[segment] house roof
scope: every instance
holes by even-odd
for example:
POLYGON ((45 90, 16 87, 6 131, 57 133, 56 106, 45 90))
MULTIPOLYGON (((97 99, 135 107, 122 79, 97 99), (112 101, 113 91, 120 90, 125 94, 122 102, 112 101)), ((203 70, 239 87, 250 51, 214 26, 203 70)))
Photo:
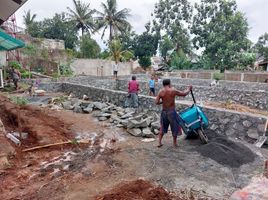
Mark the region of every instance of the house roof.
POLYGON ((4 23, 4 21, 5 21, 21 7, 27 0, 0 0, 0 25, 4 23))

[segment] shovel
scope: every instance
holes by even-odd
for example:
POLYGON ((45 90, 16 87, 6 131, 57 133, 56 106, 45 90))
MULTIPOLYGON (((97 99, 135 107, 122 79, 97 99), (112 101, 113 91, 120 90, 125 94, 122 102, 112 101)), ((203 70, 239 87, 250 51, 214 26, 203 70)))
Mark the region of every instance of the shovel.
POLYGON ((266 141, 267 141, 268 137, 266 136, 266 132, 268 124, 268 120, 267 119, 264 132, 263 136, 260 136, 256 142, 255 145, 256 147, 261 148, 266 141))

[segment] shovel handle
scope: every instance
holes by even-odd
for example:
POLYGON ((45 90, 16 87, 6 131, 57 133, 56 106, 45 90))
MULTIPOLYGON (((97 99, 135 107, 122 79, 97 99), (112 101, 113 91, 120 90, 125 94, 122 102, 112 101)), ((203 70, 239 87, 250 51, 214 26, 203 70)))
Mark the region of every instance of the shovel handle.
POLYGON ((192 90, 190 90, 190 91, 194 104, 196 104, 196 101, 192 90))

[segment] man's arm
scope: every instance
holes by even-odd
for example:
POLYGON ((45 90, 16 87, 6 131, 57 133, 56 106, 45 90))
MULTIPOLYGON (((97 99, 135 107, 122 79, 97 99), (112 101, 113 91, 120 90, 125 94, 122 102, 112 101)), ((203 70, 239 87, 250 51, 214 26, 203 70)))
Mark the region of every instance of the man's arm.
POLYGON ((161 98, 160 94, 161 96, 161 91, 160 91, 157 96, 155 100, 155 103, 158 105, 162 104, 161 103, 161 98))
POLYGON ((187 90, 181 91, 174 89, 174 92, 176 96, 183 96, 184 97, 188 95, 192 89, 192 86, 190 85, 187 90))

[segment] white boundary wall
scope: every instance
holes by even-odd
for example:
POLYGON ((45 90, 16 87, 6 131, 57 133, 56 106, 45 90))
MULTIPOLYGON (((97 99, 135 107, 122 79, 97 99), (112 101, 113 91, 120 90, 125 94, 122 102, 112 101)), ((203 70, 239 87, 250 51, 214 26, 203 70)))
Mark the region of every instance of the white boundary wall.
MULTIPOLYGON (((95 59, 76 59, 71 65, 72 68, 75 73, 75 75, 80 75, 85 74, 83 75, 102 76, 109 76, 113 75, 112 65, 114 64, 114 61, 109 60, 95 59)), ((129 75, 132 73, 133 69, 133 62, 120 62, 119 64, 119 68, 118 75, 129 75)))

